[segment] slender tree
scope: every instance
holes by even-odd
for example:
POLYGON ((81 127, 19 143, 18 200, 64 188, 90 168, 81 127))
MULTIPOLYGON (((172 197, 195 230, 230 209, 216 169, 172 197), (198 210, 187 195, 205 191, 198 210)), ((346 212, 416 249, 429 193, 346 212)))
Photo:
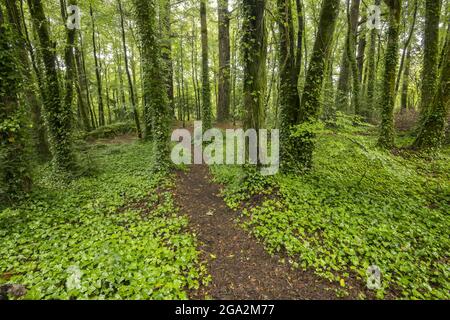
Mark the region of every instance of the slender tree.
POLYGON ((218 19, 219 17, 218 26, 219 48, 219 72, 218 81, 219 79, 218 88, 218 102, 217 119, 219 122, 224 121, 229 119, 230 111, 230 77, 231 73, 230 66, 230 33, 229 29, 230 23, 230 14, 228 8, 228 0, 218 0, 218 19))
POLYGON ((42 83, 42 73, 37 64, 34 49, 31 45, 28 35, 22 4, 19 11, 16 0, 6 0, 6 5, 8 18, 13 28, 14 32, 17 36, 18 45, 17 52, 22 63, 22 72, 26 83, 23 87, 23 89, 27 104, 30 106, 31 116, 33 127, 33 133, 36 149, 39 159, 46 160, 51 156, 47 140, 46 130, 41 111, 42 107, 42 96, 46 93, 42 83), (35 80, 37 80, 39 90, 36 91, 35 80), (33 69, 35 73, 35 78, 33 75, 33 69), (37 92, 40 92, 40 98, 37 92))
POLYGON ((207 19, 206 4, 206 0, 200 0, 200 11, 201 33, 202 55, 202 116, 203 126, 206 130, 212 126, 211 94, 210 88, 209 71, 209 64, 208 41, 207 19))
MULTIPOLYGON (((299 119, 302 124, 314 123, 318 117, 320 109, 320 104, 321 92, 323 84, 326 62, 329 57, 330 49, 335 30, 336 22, 339 14, 340 0, 324 0, 322 4, 318 29, 305 80, 301 104, 301 110, 299 119)), ((308 132, 301 136, 301 157, 299 160, 304 169, 310 169, 312 165, 312 158, 314 147, 314 133, 308 132)))
POLYGON ((347 0, 347 13, 348 33, 346 39, 346 48, 347 60, 350 67, 351 72, 352 84, 352 101, 351 105, 352 107, 352 111, 356 114, 361 114, 360 105, 360 96, 361 86, 358 66, 355 54, 356 48, 356 34, 353 34, 354 30, 357 30, 357 21, 359 20, 352 21, 352 16, 354 11, 359 13, 359 4, 360 0, 352 0, 352 14, 350 11, 350 0, 347 0), (356 27, 352 25, 356 23, 356 27))
POLYGON ((424 45, 424 54, 423 63, 422 82, 420 116, 421 121, 424 121, 427 117, 433 103, 434 96, 437 90, 438 69, 439 61, 439 27, 441 7, 441 0, 425 0, 425 22, 424 45))
POLYGON ((64 104, 61 98, 60 87, 58 77, 57 58, 50 35, 48 23, 41 0, 28 0, 28 4, 34 28, 38 36, 40 44, 40 54, 42 58, 45 71, 45 86, 46 90, 44 104, 45 113, 48 125, 50 142, 54 165, 57 170, 70 170, 75 167, 75 161, 71 134, 72 132, 72 111, 70 106, 64 104))
POLYGON ((5 199, 11 200, 11 198, 24 191, 29 191, 31 184, 28 161, 25 150, 25 124, 23 121, 23 109, 20 104, 18 99, 19 91, 23 81, 21 72, 17 72, 20 68, 20 62, 18 58, 18 35, 12 31, 13 29, 7 21, 3 13, 3 7, 0 2, 0 109, 0 200, 5 199))
POLYGON ((441 146, 444 136, 446 126, 448 126, 447 120, 449 115, 450 107, 450 23, 447 32, 447 38, 444 50, 439 84, 438 89, 433 99, 433 103, 430 107, 427 117, 422 124, 418 135, 414 143, 414 148, 425 149, 439 148, 441 146))
POLYGON ((129 67, 127 48, 126 41, 126 37, 124 23, 124 17, 121 0, 117 0, 120 15, 121 27, 122 42, 124 55, 125 66, 128 82, 130 94, 130 98, 132 106, 133 116, 135 122, 137 133, 139 138, 142 138, 142 133, 140 123, 139 116, 137 108, 136 97, 133 83, 129 67))
POLYGON ((349 60, 349 54, 353 56, 355 55, 355 48, 354 43, 356 43, 358 22, 360 6, 360 0, 352 0, 350 17, 347 18, 348 22, 348 27, 344 48, 342 55, 340 71, 336 94, 336 106, 337 110, 348 111, 350 89, 351 89, 352 66, 349 60))
POLYGON ((156 5, 154 0, 133 0, 137 25, 139 32, 141 50, 144 105, 145 139, 153 139, 154 143, 154 148, 155 160, 157 164, 156 168, 163 170, 167 167, 169 152, 169 108, 166 88, 165 83, 160 79, 164 79, 162 74, 161 47, 158 36, 156 20, 156 5))
POLYGON ((378 141, 379 146, 386 148, 390 148, 394 146, 394 118, 395 96, 395 88, 396 74, 398 63, 399 37, 401 10, 402 9, 401 0, 384 0, 389 9, 389 18, 388 41, 385 56, 385 61, 381 100, 381 116, 380 135, 378 141))
POLYGON ((164 0, 160 2, 161 6, 160 13, 160 17, 162 40, 162 57, 165 69, 165 73, 167 90, 167 96, 169 100, 169 104, 171 111, 172 116, 175 116, 174 99, 173 76, 172 44, 171 25, 171 0, 164 0))
POLYGON ((300 110, 300 99, 297 86, 299 73, 299 68, 301 64, 297 64, 296 57, 300 59, 301 55, 295 48, 295 32, 293 24, 292 9, 290 0, 277 0, 278 14, 278 23, 280 32, 279 49, 279 62, 280 78, 279 99, 281 111, 281 151, 282 167, 284 171, 293 168, 296 161, 299 157, 298 153, 300 150, 299 146, 294 144, 299 140, 291 137, 291 130, 293 125, 297 124, 300 110))
POLYGON ((265 6, 265 0, 244 0, 242 8, 243 12, 242 39, 242 44, 241 42, 244 69, 243 88, 243 105, 245 106, 244 125, 247 128, 260 129, 264 122, 264 103, 266 80, 266 56, 267 40, 266 35, 264 14, 265 6))
POLYGON ((104 126, 105 124, 104 108, 103 101, 102 85, 101 76, 101 72, 98 60, 97 49, 98 49, 96 41, 96 32, 95 21, 93 13, 92 4, 90 4, 90 13, 92 25, 92 37, 93 53, 95 65, 95 71, 97 83, 98 103, 99 126, 104 126))
MULTIPOLYGON (((378 33, 378 29, 374 28, 370 31, 370 41, 368 53, 367 63, 368 73, 367 77, 366 100, 368 117, 370 120, 373 118, 375 106, 375 92, 376 84, 377 64, 376 53, 377 47, 378 33)), ((381 4, 381 0, 375 0, 374 3, 377 7, 381 4)))

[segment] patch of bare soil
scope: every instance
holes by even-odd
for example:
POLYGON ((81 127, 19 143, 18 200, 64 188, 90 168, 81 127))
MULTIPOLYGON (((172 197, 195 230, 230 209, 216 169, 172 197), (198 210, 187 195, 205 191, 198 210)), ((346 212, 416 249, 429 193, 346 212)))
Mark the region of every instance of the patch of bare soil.
MULTIPOLYGON (((337 286, 320 278, 309 271, 293 270, 288 265, 279 263, 280 257, 271 257, 256 239, 236 224, 235 220, 237 213, 227 207, 220 195, 220 186, 210 181, 208 167, 201 165, 195 165, 190 167, 190 172, 177 172, 178 178, 175 193, 175 198, 183 214, 187 214, 190 220, 190 227, 197 237, 202 259, 207 262, 208 270, 212 278, 211 284, 190 293, 191 299, 203 299, 207 298, 220 299, 257 299, 337 299, 336 292, 337 286)), ((347 298, 356 298, 357 294, 362 288, 354 287, 347 298)))

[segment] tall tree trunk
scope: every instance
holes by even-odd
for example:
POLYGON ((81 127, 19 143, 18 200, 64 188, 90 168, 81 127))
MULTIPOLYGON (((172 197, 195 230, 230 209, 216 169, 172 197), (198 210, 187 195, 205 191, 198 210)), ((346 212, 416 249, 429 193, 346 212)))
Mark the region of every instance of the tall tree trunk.
POLYGON ((86 102, 89 101, 88 90, 86 81, 86 77, 83 70, 81 53, 79 49, 75 47, 75 60, 77 69, 78 81, 77 86, 79 94, 78 93, 78 98, 80 105, 80 113, 83 126, 86 131, 90 131, 92 129, 91 124, 89 120, 89 107, 86 102))
MULTIPOLYGON (((244 128, 258 130, 262 128, 265 119, 264 108, 264 102, 266 86, 266 67, 267 45, 267 40, 264 15, 266 0, 244 0, 242 8, 243 12, 242 39, 242 52, 244 68, 243 85, 244 124, 244 128)), ((259 146, 257 146, 258 151, 259 153, 259 146)))
POLYGON ((7 0, 6 5, 9 19, 18 38, 20 45, 18 49, 18 53, 22 64, 22 70, 23 76, 27 83, 25 84, 24 88, 25 97, 28 104, 30 105, 31 117, 33 124, 33 134, 35 142, 36 151, 40 159, 46 160, 51 156, 47 140, 45 125, 44 124, 41 113, 42 102, 36 93, 34 82, 33 71, 34 70, 42 97, 45 93, 45 89, 43 88, 41 71, 38 68, 36 62, 33 48, 30 43, 23 13, 22 2, 20 11, 15 0, 7 0))
POLYGON ((2 10, 2 6, 0 6, 0 50, 2 58, 0 60, 0 73, 1 77, 0 86, 0 191, 0 200, 9 200, 24 191, 29 191, 31 184, 28 161, 25 150, 25 125, 21 116, 21 107, 18 99, 19 89, 23 81, 21 73, 16 71, 20 69, 20 62, 17 57, 18 53, 14 44, 18 35, 13 33, 7 23, 2 10))
POLYGON ((206 130, 212 127, 212 123, 211 97, 210 86, 209 74, 208 33, 207 28, 206 5, 206 0, 200 0, 200 7, 201 29, 202 58, 202 114, 203 128, 206 130))
POLYGON ((443 63, 442 67, 438 89, 426 119, 422 124, 419 134, 414 143, 414 147, 421 149, 438 148, 441 146, 444 136, 446 126, 448 126, 447 120, 449 115, 450 107, 450 23, 448 26, 446 44, 444 48, 444 53, 442 63, 443 63))
POLYGON ((355 54, 356 48, 357 18, 356 21, 356 28, 353 24, 355 21, 352 21, 352 16, 355 10, 359 12, 359 0, 352 0, 352 12, 350 12, 350 0, 347 0, 347 11, 348 33, 346 39, 347 60, 350 67, 351 72, 352 84, 352 101, 351 105, 352 107, 352 111, 357 115, 361 114, 360 105, 360 91, 361 85, 358 66, 355 54), (356 30, 354 35, 352 32, 356 30))
POLYGON ((297 123, 299 117, 300 105, 300 100, 297 87, 298 81, 299 70, 297 69, 294 30, 291 4, 291 0, 277 0, 280 38, 279 43, 279 61, 280 79, 279 100, 281 111, 281 150, 282 168, 285 172, 288 169, 293 169, 295 163, 299 156, 297 153, 301 150, 295 145, 296 139, 291 137, 291 127, 297 123))
POLYGON ((339 78, 337 88, 335 105, 336 103, 336 109, 342 111, 348 111, 349 105, 349 96, 351 85, 350 81, 352 74, 352 68, 349 59, 349 49, 352 55, 356 54, 354 51, 354 47, 348 48, 348 43, 356 43, 358 22, 360 6, 360 0, 352 0, 350 17, 350 21, 348 25, 348 29, 346 37, 344 49, 341 60, 341 65, 339 78))
POLYGON ((382 89, 381 102, 381 120, 380 135, 378 141, 379 146, 386 148, 392 148, 394 145, 394 138, 395 134, 394 129, 395 90, 396 72, 398 64, 399 34, 400 32, 401 0, 385 0, 385 1, 389 8, 389 16, 388 41, 385 56, 385 64, 382 89))
POLYGON ((124 56, 125 66, 128 82, 130 93, 130 98, 132 106, 133 115, 136 126, 137 133, 139 138, 142 138, 142 134, 136 102, 136 98, 135 94, 131 75, 128 62, 128 58, 126 42, 126 38, 124 25, 124 21, 122 5, 121 0, 117 0, 118 4, 121 22, 122 40, 124 56))
POLYGON ((80 38, 79 36, 80 44, 80 53, 79 51, 81 61, 81 65, 83 72, 83 77, 86 88, 86 99, 88 111, 89 114, 91 119, 92 129, 98 128, 97 127, 97 123, 94 112, 93 113, 92 106, 92 100, 90 90, 90 85, 89 81, 87 77, 87 73, 84 50, 83 39, 83 38, 80 32, 80 38))
POLYGON ((360 84, 362 87, 363 79, 364 67, 365 55, 366 47, 367 43, 366 30, 364 25, 362 25, 359 32, 360 34, 358 44, 358 50, 356 59, 357 61, 359 80, 360 84))
MULTIPOLYGON (((378 35, 378 30, 374 27, 370 32, 370 43, 369 47, 367 63, 368 67, 367 74, 368 72, 367 80, 366 97, 366 102, 368 110, 368 116, 371 121, 374 115, 375 105, 375 95, 376 83, 377 65, 376 54, 378 35)), ((381 3, 381 0, 375 0, 374 4, 378 7, 381 3)))
POLYGON ((65 105, 61 100, 59 81, 57 67, 57 59, 53 44, 50 38, 49 31, 48 21, 45 15, 41 0, 28 0, 33 25, 37 32, 40 44, 41 55, 43 60, 46 73, 46 91, 44 104, 48 126, 54 165, 57 170, 69 170, 74 168, 75 162, 71 137, 72 129, 71 121, 72 117, 70 106, 65 105))
POLYGON ((418 8, 418 4, 417 0, 415 2, 413 17, 413 18, 408 36, 405 42, 399 68, 396 82, 396 86, 395 91, 397 95, 398 89, 399 91, 401 77, 403 70, 404 65, 407 52, 410 53, 409 47, 414 33, 418 8))
POLYGON ((438 68, 439 62, 439 27, 441 7, 441 0, 426 0, 425 5, 425 23, 424 46, 424 58, 423 63, 421 99, 420 118, 422 122, 428 117, 428 113, 433 103, 433 99, 437 89, 438 68))
POLYGON ((229 29, 230 21, 230 14, 228 10, 228 0, 218 0, 218 14, 219 22, 218 20, 219 44, 219 67, 218 104, 217 117, 219 122, 225 121, 229 119, 230 107, 230 35, 229 29))
POLYGON ((92 24, 92 37, 93 51, 95 66, 95 71, 97 83, 98 100, 99 126, 104 126, 105 124, 104 107, 103 102, 102 85, 101 76, 100 72, 101 72, 98 60, 97 51, 96 36, 95 19, 94 19, 92 6, 90 3, 90 13, 92 24))
MULTIPOLYGON (((300 123, 304 124, 308 123, 312 123, 316 121, 318 117, 320 109, 320 101, 326 65, 325 64, 330 52, 330 48, 334 35, 335 27, 339 12, 340 0, 324 0, 322 5, 318 30, 310 60, 308 71, 306 75, 301 104, 300 123)), ((307 132, 300 137, 301 141, 301 157, 299 161, 304 169, 309 170, 312 165, 312 159, 314 147, 314 133, 307 132)))
POLYGON ((196 44, 195 21, 193 16, 192 26, 191 43, 191 66, 192 80, 194 91, 195 100, 196 114, 196 120, 200 120, 201 114, 201 109, 200 96, 198 90, 197 68, 196 57, 197 57, 196 44))
POLYGON ((167 91, 167 96, 169 100, 169 104, 172 116, 175 117, 174 100, 173 75, 172 49, 171 30, 171 0, 165 0, 161 2, 160 16, 162 31, 162 58, 164 63, 167 91))
POLYGON ((404 64, 405 66, 403 76, 403 80, 401 98, 401 108, 402 112, 406 112, 407 109, 409 109, 408 99, 409 83, 410 72, 411 58, 411 48, 408 48, 404 64))
POLYGON ((161 59, 161 48, 157 34, 156 13, 156 5, 154 0, 133 0, 135 8, 136 20, 140 38, 140 45, 142 53, 143 84, 144 108, 145 139, 153 139, 155 162, 157 165, 157 170, 165 170, 169 163, 169 109, 166 86, 161 80, 163 77, 163 65, 161 59))
MULTIPOLYGON (((66 42, 64 50, 64 61, 66 70, 65 75, 65 84, 64 103, 66 107, 72 109, 72 106, 74 94, 74 86, 76 75, 76 70, 74 58, 74 49, 76 45, 76 40, 77 28, 66 28, 66 42)), ((68 15, 67 14, 65 1, 61 0, 60 2, 63 22, 66 23, 68 15)), ((69 0, 69 5, 77 5, 77 0, 69 0)))

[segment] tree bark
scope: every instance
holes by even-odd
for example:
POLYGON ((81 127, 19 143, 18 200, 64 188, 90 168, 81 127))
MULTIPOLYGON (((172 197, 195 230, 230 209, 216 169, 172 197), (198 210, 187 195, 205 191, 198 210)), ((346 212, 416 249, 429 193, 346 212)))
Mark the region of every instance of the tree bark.
POLYGON ((164 79, 163 73, 163 64, 161 60, 161 53, 160 40, 158 37, 156 21, 156 5, 154 0, 133 0, 135 10, 137 26, 139 31, 142 62, 144 109, 145 139, 152 139, 153 141, 155 162, 157 165, 155 169, 159 171, 164 171, 168 168, 169 162, 169 105, 165 83, 160 79, 164 79))
POLYGON ((219 68, 218 101, 218 110, 217 121, 222 122, 228 120, 230 113, 230 73, 230 34, 229 30, 230 20, 230 14, 228 10, 228 0, 218 0, 218 14, 219 22, 218 20, 219 44, 219 68))
POLYGON ((121 25, 122 37, 122 41, 124 56, 125 66, 128 82, 130 93, 130 98, 133 112, 133 116, 136 126, 137 133, 139 138, 142 138, 142 133, 140 124, 139 115, 137 109, 136 98, 133 84, 132 79, 129 68, 127 49, 126 42, 126 38, 124 25, 124 21, 122 5, 121 0, 117 0, 119 9, 121 25))
MULTIPOLYGON (((325 63, 328 58, 338 16, 339 12, 340 0, 324 0, 322 5, 318 30, 310 60, 308 71, 306 75, 301 104, 300 123, 304 124, 309 123, 314 123, 318 117, 320 109, 320 101, 325 69, 326 67, 325 63)), ((314 147, 314 133, 307 132, 299 138, 301 138, 301 157, 299 161, 304 169, 309 170, 312 166, 312 159, 314 147)))
POLYGON ((424 57, 423 64, 421 97, 420 117, 421 121, 425 120, 432 105, 434 96, 437 90, 438 67, 439 63, 439 27, 441 7, 441 0, 426 0, 425 5, 425 24, 424 47, 424 57))
POLYGON ((436 93, 427 117, 425 121, 423 122, 418 135, 414 143, 414 147, 420 149, 433 149, 441 147, 445 133, 445 127, 448 126, 447 120, 449 115, 450 107, 450 24, 449 24, 446 38, 446 45, 444 48, 444 56, 440 79, 437 93, 436 93))
POLYGON ((212 127, 212 123, 211 96, 210 88, 209 71, 208 36, 207 26, 206 7, 206 0, 201 0, 200 3, 201 34, 202 54, 202 114, 203 128, 206 130, 212 127))
POLYGON ((394 138, 395 134, 394 129, 395 90, 396 72, 398 64, 399 34, 400 32, 401 0, 385 0, 385 1, 389 8, 389 15, 388 42, 385 55, 385 66, 383 80, 381 102, 381 120, 380 135, 378 141, 378 146, 385 148, 392 148, 394 145, 394 138))
POLYGON ((99 122, 99 126, 104 126, 105 124, 104 107, 103 103, 102 84, 99 64, 97 54, 96 34, 95 21, 94 19, 92 6, 90 3, 90 12, 92 24, 92 37, 93 51, 95 67, 95 71, 97 83, 98 103, 99 122))
POLYGON ((360 6, 360 0, 352 0, 350 17, 350 21, 348 25, 348 29, 346 37, 344 49, 341 60, 341 65, 339 78, 337 88, 335 105, 336 103, 336 109, 342 111, 349 111, 349 97, 351 86, 350 82, 352 75, 352 68, 349 59, 349 55, 348 51, 350 50, 352 55, 356 55, 354 47, 348 48, 348 43, 356 43, 358 22, 360 6))
POLYGON ((72 116, 70 106, 66 105, 62 102, 58 77, 57 64, 57 59, 53 44, 50 38, 49 31, 48 21, 45 15, 41 0, 28 0, 29 6, 34 28, 36 29, 40 44, 40 48, 46 74, 45 78, 46 88, 44 107, 48 124, 49 134, 55 169, 66 171, 73 169, 75 165, 75 160, 72 147, 72 136, 71 138, 72 126, 71 122, 72 116))

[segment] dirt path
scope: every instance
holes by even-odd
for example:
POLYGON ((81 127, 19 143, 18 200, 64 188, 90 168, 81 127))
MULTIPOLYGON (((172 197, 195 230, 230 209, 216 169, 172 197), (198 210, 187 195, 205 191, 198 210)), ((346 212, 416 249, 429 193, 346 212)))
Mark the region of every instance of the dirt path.
POLYGON ((190 298, 197 299, 208 297, 215 299, 336 299, 335 287, 328 282, 321 280, 311 272, 293 271, 287 266, 279 263, 277 258, 272 258, 256 240, 234 222, 237 213, 228 208, 219 194, 220 188, 217 184, 211 183, 207 166, 193 165, 188 172, 178 172, 178 177, 175 197, 183 213, 189 216, 191 228, 196 235, 200 243, 199 247, 203 260, 207 261, 208 270, 212 277, 212 281, 209 286, 192 293, 190 298))

